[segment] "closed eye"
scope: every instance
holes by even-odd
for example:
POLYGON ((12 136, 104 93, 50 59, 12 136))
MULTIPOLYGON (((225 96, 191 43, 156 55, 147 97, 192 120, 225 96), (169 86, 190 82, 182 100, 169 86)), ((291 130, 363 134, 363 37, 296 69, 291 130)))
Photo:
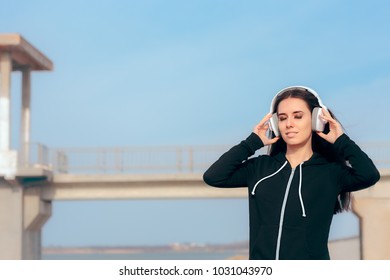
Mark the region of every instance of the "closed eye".
MULTIPOLYGON (((299 111, 297 111, 293 113, 293 118, 296 119, 302 119, 303 117, 303 112, 299 111)), ((283 121, 287 119, 288 118, 286 114, 282 113, 278 115, 278 119, 279 121, 283 121)))
POLYGON ((283 121, 287 119, 287 117, 283 116, 279 116, 279 121, 283 121))

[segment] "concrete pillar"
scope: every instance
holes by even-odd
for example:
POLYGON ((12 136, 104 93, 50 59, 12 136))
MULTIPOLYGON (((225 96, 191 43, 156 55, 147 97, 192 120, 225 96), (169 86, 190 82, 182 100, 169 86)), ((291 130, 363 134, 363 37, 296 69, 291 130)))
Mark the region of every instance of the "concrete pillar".
POLYGON ((381 172, 381 179, 374 187, 364 190, 355 193, 352 208, 354 212, 360 219, 361 256, 364 260, 390 260, 390 208, 390 170, 388 171, 381 172))
POLYGON ((389 221, 390 217, 390 199, 386 200, 382 200, 366 198, 366 199, 359 198, 355 200, 354 207, 355 213, 360 217, 361 239, 361 253, 362 259, 369 260, 390 260, 390 225, 389 221))
POLYGON ((41 259, 41 228, 51 215, 51 202, 41 200, 41 187, 26 188, 17 184, 9 184, 7 181, 0 179, 0 243, 0 259, 41 259))
POLYGON ((23 190, 21 186, 12 186, 7 183, 7 181, 0 179, 0 226, 0 259, 22 259, 22 249, 23 227, 23 190))
POLYGON ((23 259, 41 259, 41 230, 43 226, 50 217, 52 212, 51 203, 50 201, 41 201, 41 187, 33 187, 24 189, 23 203, 24 207, 24 211, 23 215, 24 219, 23 224, 23 252, 23 259))
POLYGON ((8 51, 0 52, 0 175, 3 175, 8 178, 12 178, 16 170, 16 160, 17 152, 11 150, 11 100, 10 96, 11 84, 12 62, 11 55, 8 51))
POLYGON ((41 191, 38 180, 47 181, 45 170, 24 167, 29 167, 29 154, 31 114, 30 110, 31 88, 31 71, 52 70, 53 66, 51 61, 18 34, 0 34, 0 259, 41 259, 41 228, 51 214, 51 203, 42 200, 41 191), (20 140, 19 167, 17 161, 19 152, 11 149, 11 76, 12 70, 22 70, 22 104, 21 113, 20 140), (34 187, 29 183, 34 182, 34 187))
POLYGON ((8 52, 0 52, 0 152, 8 151, 10 150, 11 134, 10 128, 11 126, 11 118, 10 97, 11 79, 12 65, 11 54, 8 52))
POLYGON ((30 67, 27 66, 22 69, 22 96, 21 119, 20 136, 19 165, 23 167, 27 167, 29 163, 30 146, 31 116, 31 111, 30 107, 31 101, 31 72, 30 67))

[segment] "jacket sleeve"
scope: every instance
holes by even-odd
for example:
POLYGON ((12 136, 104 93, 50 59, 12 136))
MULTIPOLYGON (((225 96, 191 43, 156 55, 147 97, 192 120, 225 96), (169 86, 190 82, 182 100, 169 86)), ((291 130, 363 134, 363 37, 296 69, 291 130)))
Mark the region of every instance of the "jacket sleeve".
POLYGON ((249 166, 251 161, 247 159, 253 155, 256 151, 264 146, 259 136, 252 132, 248 137, 239 144, 233 147, 219 158, 216 162, 212 164, 204 174, 203 177, 204 182, 211 186, 228 188, 237 187, 243 187, 247 186, 247 180, 249 172, 249 166))
POLYGON ((369 187, 375 184, 380 178, 379 172, 370 158, 361 150, 359 146, 352 141, 345 133, 338 138, 334 144, 334 146, 339 155, 343 157, 347 161, 349 166, 345 166, 341 175, 340 182, 341 191, 347 192, 356 191, 369 187))

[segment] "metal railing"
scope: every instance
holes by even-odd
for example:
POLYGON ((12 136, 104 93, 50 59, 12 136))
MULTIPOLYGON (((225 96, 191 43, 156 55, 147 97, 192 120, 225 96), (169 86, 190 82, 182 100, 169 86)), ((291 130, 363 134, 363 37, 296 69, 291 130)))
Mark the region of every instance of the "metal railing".
MULTIPOLYGON (((29 145, 27 161, 19 156, 19 166, 28 167, 42 167, 47 168, 56 173, 87 174, 153 173, 202 173, 216 160, 232 146, 225 145, 206 146, 158 147, 124 147, 102 148, 59 148, 51 149, 41 144, 35 143, 29 145)), ((379 168, 390 168, 390 142, 374 143, 360 143, 359 145, 373 160, 379 168)), ((262 149, 257 154, 265 153, 267 149, 262 149)))
POLYGON ((226 150, 226 147, 216 146, 196 146, 192 147, 133 147, 111 148, 82 148, 52 149, 53 162, 53 171, 60 173, 100 173, 104 174, 127 173, 191 173, 202 172, 226 150))
POLYGON ((40 167, 48 169, 51 169, 51 165, 50 150, 47 146, 40 143, 28 143, 22 146, 18 152, 18 168, 29 168, 40 167))

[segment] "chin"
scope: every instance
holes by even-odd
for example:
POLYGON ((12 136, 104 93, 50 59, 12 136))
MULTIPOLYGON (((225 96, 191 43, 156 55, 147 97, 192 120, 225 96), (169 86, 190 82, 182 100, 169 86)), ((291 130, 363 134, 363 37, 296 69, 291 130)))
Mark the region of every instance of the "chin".
POLYGON ((287 138, 287 137, 283 139, 287 145, 294 146, 300 146, 304 145, 309 141, 311 140, 311 137, 305 138, 306 139, 298 138, 287 138))
POLYGON ((292 146, 300 145, 304 144, 304 141, 300 141, 288 139, 287 142, 285 139, 286 144, 292 146))

